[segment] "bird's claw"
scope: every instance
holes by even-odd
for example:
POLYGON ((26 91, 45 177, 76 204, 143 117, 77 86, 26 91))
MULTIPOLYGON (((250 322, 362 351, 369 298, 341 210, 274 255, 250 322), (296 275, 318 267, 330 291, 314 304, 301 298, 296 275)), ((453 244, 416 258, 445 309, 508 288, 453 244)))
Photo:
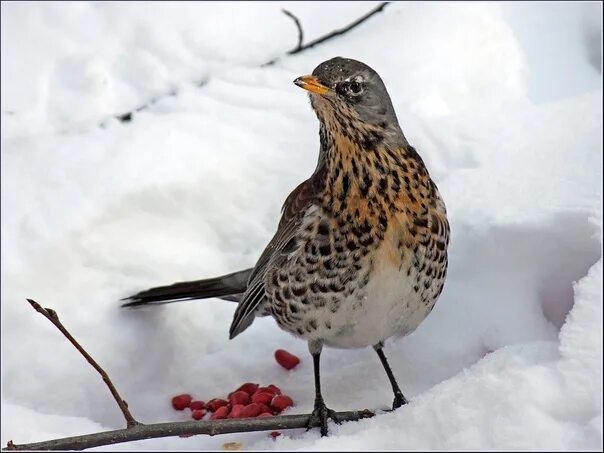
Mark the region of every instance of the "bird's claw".
POLYGON ((408 401, 401 392, 400 394, 395 394, 395 397, 393 403, 392 409, 393 411, 408 403, 408 401))
POLYGON ((307 431, 316 426, 319 425, 320 427, 321 436, 327 436, 328 432, 328 428, 327 423, 328 419, 332 419, 336 424, 341 424, 341 421, 337 418, 336 412, 326 407, 325 403, 322 401, 318 402, 315 402, 315 407, 309 418, 307 426, 307 431))
POLYGON ((406 399, 402 393, 400 394, 395 394, 395 397, 392 405, 392 409, 384 409, 384 412, 392 412, 404 405, 409 403, 407 399, 406 399))

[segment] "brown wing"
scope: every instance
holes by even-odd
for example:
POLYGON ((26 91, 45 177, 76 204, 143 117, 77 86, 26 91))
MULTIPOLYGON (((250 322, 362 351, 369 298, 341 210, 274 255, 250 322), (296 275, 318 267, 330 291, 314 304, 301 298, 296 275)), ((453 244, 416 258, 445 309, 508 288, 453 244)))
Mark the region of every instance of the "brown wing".
POLYGON ((315 175, 297 186, 287 198, 282 208, 282 216, 276 233, 263 252, 252 272, 244 295, 235 312, 230 329, 230 335, 231 339, 249 327, 255 318, 256 312, 265 297, 265 290, 264 286, 266 273, 269 268, 278 267, 287 257, 291 251, 295 249, 297 233, 303 218, 308 209, 314 204, 319 190, 319 174, 315 175))

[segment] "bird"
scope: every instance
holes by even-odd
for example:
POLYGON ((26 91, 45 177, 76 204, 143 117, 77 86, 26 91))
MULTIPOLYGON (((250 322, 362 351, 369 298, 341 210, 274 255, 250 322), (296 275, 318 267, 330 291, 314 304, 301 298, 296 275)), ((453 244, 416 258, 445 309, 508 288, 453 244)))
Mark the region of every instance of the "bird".
POLYGON ((327 407, 321 390, 320 357, 324 346, 343 349, 372 347, 376 352, 390 382, 394 396, 392 411, 408 402, 396 379, 383 350, 387 339, 403 337, 413 332, 432 310, 443 289, 447 272, 450 229, 445 204, 420 155, 408 142, 401 128, 389 94, 379 74, 365 63, 350 58, 336 57, 320 63, 311 74, 296 78, 293 83, 308 92, 311 106, 319 121, 319 152, 317 165, 311 176, 296 187, 285 200, 276 232, 253 267, 217 277, 151 288, 125 298, 124 307, 136 307, 197 299, 220 298, 237 303, 229 333, 230 340, 241 334, 260 316, 272 316, 279 328, 306 341, 313 360, 315 387, 314 408, 309 418, 308 427, 319 426, 322 437, 327 435, 329 418, 339 424, 336 413, 327 407))

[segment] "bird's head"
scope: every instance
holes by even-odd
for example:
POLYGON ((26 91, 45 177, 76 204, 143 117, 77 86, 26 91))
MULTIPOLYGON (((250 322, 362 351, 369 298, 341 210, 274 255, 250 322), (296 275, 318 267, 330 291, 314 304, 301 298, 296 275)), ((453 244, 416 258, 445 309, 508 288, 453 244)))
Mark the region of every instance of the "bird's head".
POLYGON ((335 57, 322 63, 316 67, 312 75, 300 76, 293 82, 310 93, 311 104, 321 122, 329 127, 332 122, 336 127, 341 125, 349 127, 351 122, 366 125, 402 134, 390 97, 383 82, 377 72, 365 64, 356 60, 339 57, 335 57))

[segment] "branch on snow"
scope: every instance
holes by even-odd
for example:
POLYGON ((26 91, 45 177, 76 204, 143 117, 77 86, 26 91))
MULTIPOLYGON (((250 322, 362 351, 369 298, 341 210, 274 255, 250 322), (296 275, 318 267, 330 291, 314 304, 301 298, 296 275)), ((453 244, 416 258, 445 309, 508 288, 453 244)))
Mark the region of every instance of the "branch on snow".
MULTIPOLYGON (((259 431, 270 431, 300 428, 306 428, 311 414, 301 414, 259 418, 214 420, 206 421, 192 421, 136 425, 129 428, 50 440, 41 442, 25 444, 14 444, 11 440, 3 450, 81 450, 101 446, 147 439, 164 437, 185 436, 198 434, 215 435, 231 433, 259 431)), ((340 421, 357 421, 361 419, 373 417, 374 413, 368 410, 341 412, 335 413, 340 421)), ((315 426, 319 426, 318 421, 315 426)))
MULTIPOLYGON (((81 450, 100 446, 154 438, 192 435, 199 434, 214 435, 230 433, 260 431, 271 431, 287 429, 306 428, 310 420, 310 414, 278 416, 267 418, 259 418, 174 422, 153 424, 143 424, 134 419, 129 410, 126 401, 122 399, 108 375, 98 363, 94 360, 61 323, 56 312, 49 308, 44 308, 32 299, 27 299, 31 306, 49 320, 74 346, 99 373, 108 387, 125 418, 127 427, 123 429, 102 432, 25 444, 15 444, 11 439, 3 450, 81 450)), ((340 412, 336 414, 340 421, 357 421, 361 419, 373 417, 374 413, 366 409, 361 411, 340 412)), ((312 426, 320 426, 318 421, 312 426)))

